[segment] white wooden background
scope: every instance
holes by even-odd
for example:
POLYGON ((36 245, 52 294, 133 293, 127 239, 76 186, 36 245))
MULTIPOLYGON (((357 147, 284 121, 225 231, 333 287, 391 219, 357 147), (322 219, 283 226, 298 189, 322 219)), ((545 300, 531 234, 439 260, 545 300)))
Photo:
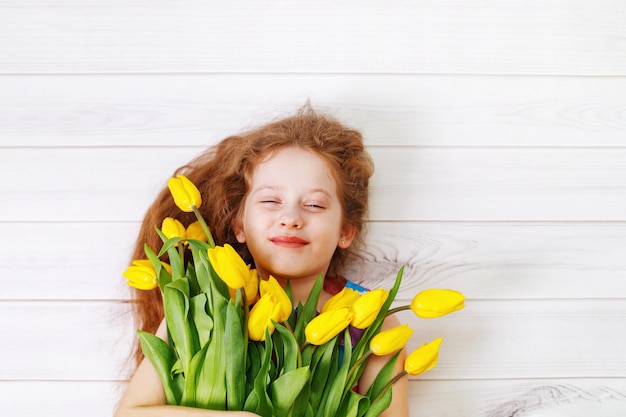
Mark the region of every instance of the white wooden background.
POLYGON ((412 417, 611 417, 626 414, 626 3, 619 0, 533 0, 279 1, 0 0, 0 416, 110 416, 128 376, 124 362, 134 333, 122 274, 143 212, 174 169, 215 141, 275 116, 290 114, 308 98, 317 107, 362 130, 376 164, 366 265, 353 267, 354 276, 372 286, 388 286, 401 264, 407 267, 402 296, 405 300, 422 287, 448 287, 463 291, 468 297, 466 310, 430 322, 401 315, 417 329, 410 348, 438 336, 444 336, 438 368, 410 382, 412 417))

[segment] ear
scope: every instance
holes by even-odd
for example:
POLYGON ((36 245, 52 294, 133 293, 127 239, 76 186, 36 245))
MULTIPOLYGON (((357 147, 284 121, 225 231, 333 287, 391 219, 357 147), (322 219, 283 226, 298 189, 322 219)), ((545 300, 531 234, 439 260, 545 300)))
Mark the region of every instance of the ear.
POLYGON ((241 219, 238 217, 233 220, 232 225, 233 231, 238 242, 240 243, 244 243, 246 242, 246 238, 241 219))
POLYGON ((356 235, 356 231, 357 229, 355 225, 351 223, 346 223, 341 229, 339 238, 338 247, 342 249, 346 249, 350 246, 356 235))

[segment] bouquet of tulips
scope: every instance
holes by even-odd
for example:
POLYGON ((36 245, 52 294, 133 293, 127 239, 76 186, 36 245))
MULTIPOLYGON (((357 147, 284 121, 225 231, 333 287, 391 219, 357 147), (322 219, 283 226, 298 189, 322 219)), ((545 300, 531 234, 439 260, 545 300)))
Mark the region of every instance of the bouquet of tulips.
POLYGON ((158 372, 169 404, 219 410, 244 410, 268 417, 374 417, 383 412, 391 403, 392 385, 405 374, 418 375, 434 367, 437 361, 441 337, 421 346, 406 358, 403 372, 393 375, 399 353, 412 335, 412 330, 406 324, 381 332, 383 321, 390 314, 410 307, 419 317, 434 318, 464 307, 464 295, 452 290, 429 289, 416 294, 411 305, 390 309, 403 277, 401 269, 391 290, 377 289, 362 294, 347 287, 329 300, 318 314, 317 307, 323 283, 320 276, 304 305, 292 306, 289 285, 284 290, 274 278, 259 280, 256 270, 247 265, 230 245, 215 246, 210 231, 198 210, 201 204, 200 192, 185 176, 178 176, 168 181, 168 186, 176 204, 181 210, 195 213, 198 220, 185 228, 177 219, 166 218, 157 230, 164 243, 158 253, 145 246, 146 260, 136 260, 124 273, 129 285, 144 290, 159 287, 162 293, 169 340, 165 341, 151 334, 138 331, 142 350, 158 372), (363 396, 354 390, 371 354, 391 356, 367 392, 363 396), (191 251, 191 262, 185 262, 186 251, 191 251), (166 253, 170 264, 161 261, 166 253))

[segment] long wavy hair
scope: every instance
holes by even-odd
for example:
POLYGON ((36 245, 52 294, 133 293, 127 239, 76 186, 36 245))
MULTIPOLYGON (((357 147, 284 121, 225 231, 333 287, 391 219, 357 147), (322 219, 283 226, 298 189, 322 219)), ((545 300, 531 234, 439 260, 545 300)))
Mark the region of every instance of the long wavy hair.
MULTIPOLYGON (((200 154, 187 164, 177 169, 173 175, 184 174, 198 187, 203 201, 200 210, 210 227, 216 244, 221 245, 227 243, 233 246, 248 264, 255 264, 245 244, 237 243, 232 225, 238 215, 249 188, 251 176, 255 167, 273 152, 281 148, 293 146, 308 150, 323 158, 332 168, 337 184, 344 216, 344 222, 356 226, 356 236, 350 248, 336 250, 331 261, 328 274, 341 274, 347 259, 356 253, 363 243, 365 219, 368 211, 369 181, 374 169, 373 161, 366 150, 360 132, 345 126, 330 116, 318 114, 307 105, 295 115, 269 123, 258 128, 238 135, 228 137, 200 154)), ((144 217, 131 259, 145 259, 144 244, 158 251, 163 243, 155 231, 155 226, 160 226, 165 217, 174 217, 186 226, 196 220, 194 213, 183 213, 174 203, 168 189, 165 185, 144 217)), ((154 333, 164 316, 160 290, 142 291, 132 288, 132 304, 136 328, 154 333)), ((144 357, 137 342, 134 348, 134 358, 137 365, 144 357)))

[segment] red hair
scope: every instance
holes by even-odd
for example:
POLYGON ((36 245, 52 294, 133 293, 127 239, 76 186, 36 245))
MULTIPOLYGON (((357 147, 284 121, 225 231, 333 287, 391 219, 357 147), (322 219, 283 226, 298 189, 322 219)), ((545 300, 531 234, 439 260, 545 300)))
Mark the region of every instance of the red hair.
MULTIPOLYGON (((247 263, 254 264, 245 244, 237 243, 232 226, 248 190, 250 176, 257 165, 272 152, 284 147, 295 146, 308 150, 322 157, 333 169, 343 210, 345 223, 354 225, 357 233, 352 245, 347 249, 337 249, 331 261, 329 273, 341 273, 346 260, 362 245, 365 219, 368 208, 368 184, 374 169, 373 162, 366 150, 360 132, 343 125, 333 118, 313 112, 310 108, 306 107, 296 115, 275 121, 251 131, 224 139, 175 171, 174 175, 184 174, 198 187, 203 201, 200 210, 209 225, 216 244, 221 245, 228 243, 236 249, 247 263)), ((166 216, 176 218, 186 226, 196 220, 194 213, 183 213, 174 203, 168 189, 164 187, 146 213, 138 236, 133 254, 133 259, 145 259, 144 244, 158 251, 163 243, 154 230, 166 216)), ((163 317, 162 299, 158 288, 150 291, 133 290, 133 311, 137 328, 154 334, 163 317)), ((140 347, 136 345, 134 356, 138 364, 143 357, 140 347)))

